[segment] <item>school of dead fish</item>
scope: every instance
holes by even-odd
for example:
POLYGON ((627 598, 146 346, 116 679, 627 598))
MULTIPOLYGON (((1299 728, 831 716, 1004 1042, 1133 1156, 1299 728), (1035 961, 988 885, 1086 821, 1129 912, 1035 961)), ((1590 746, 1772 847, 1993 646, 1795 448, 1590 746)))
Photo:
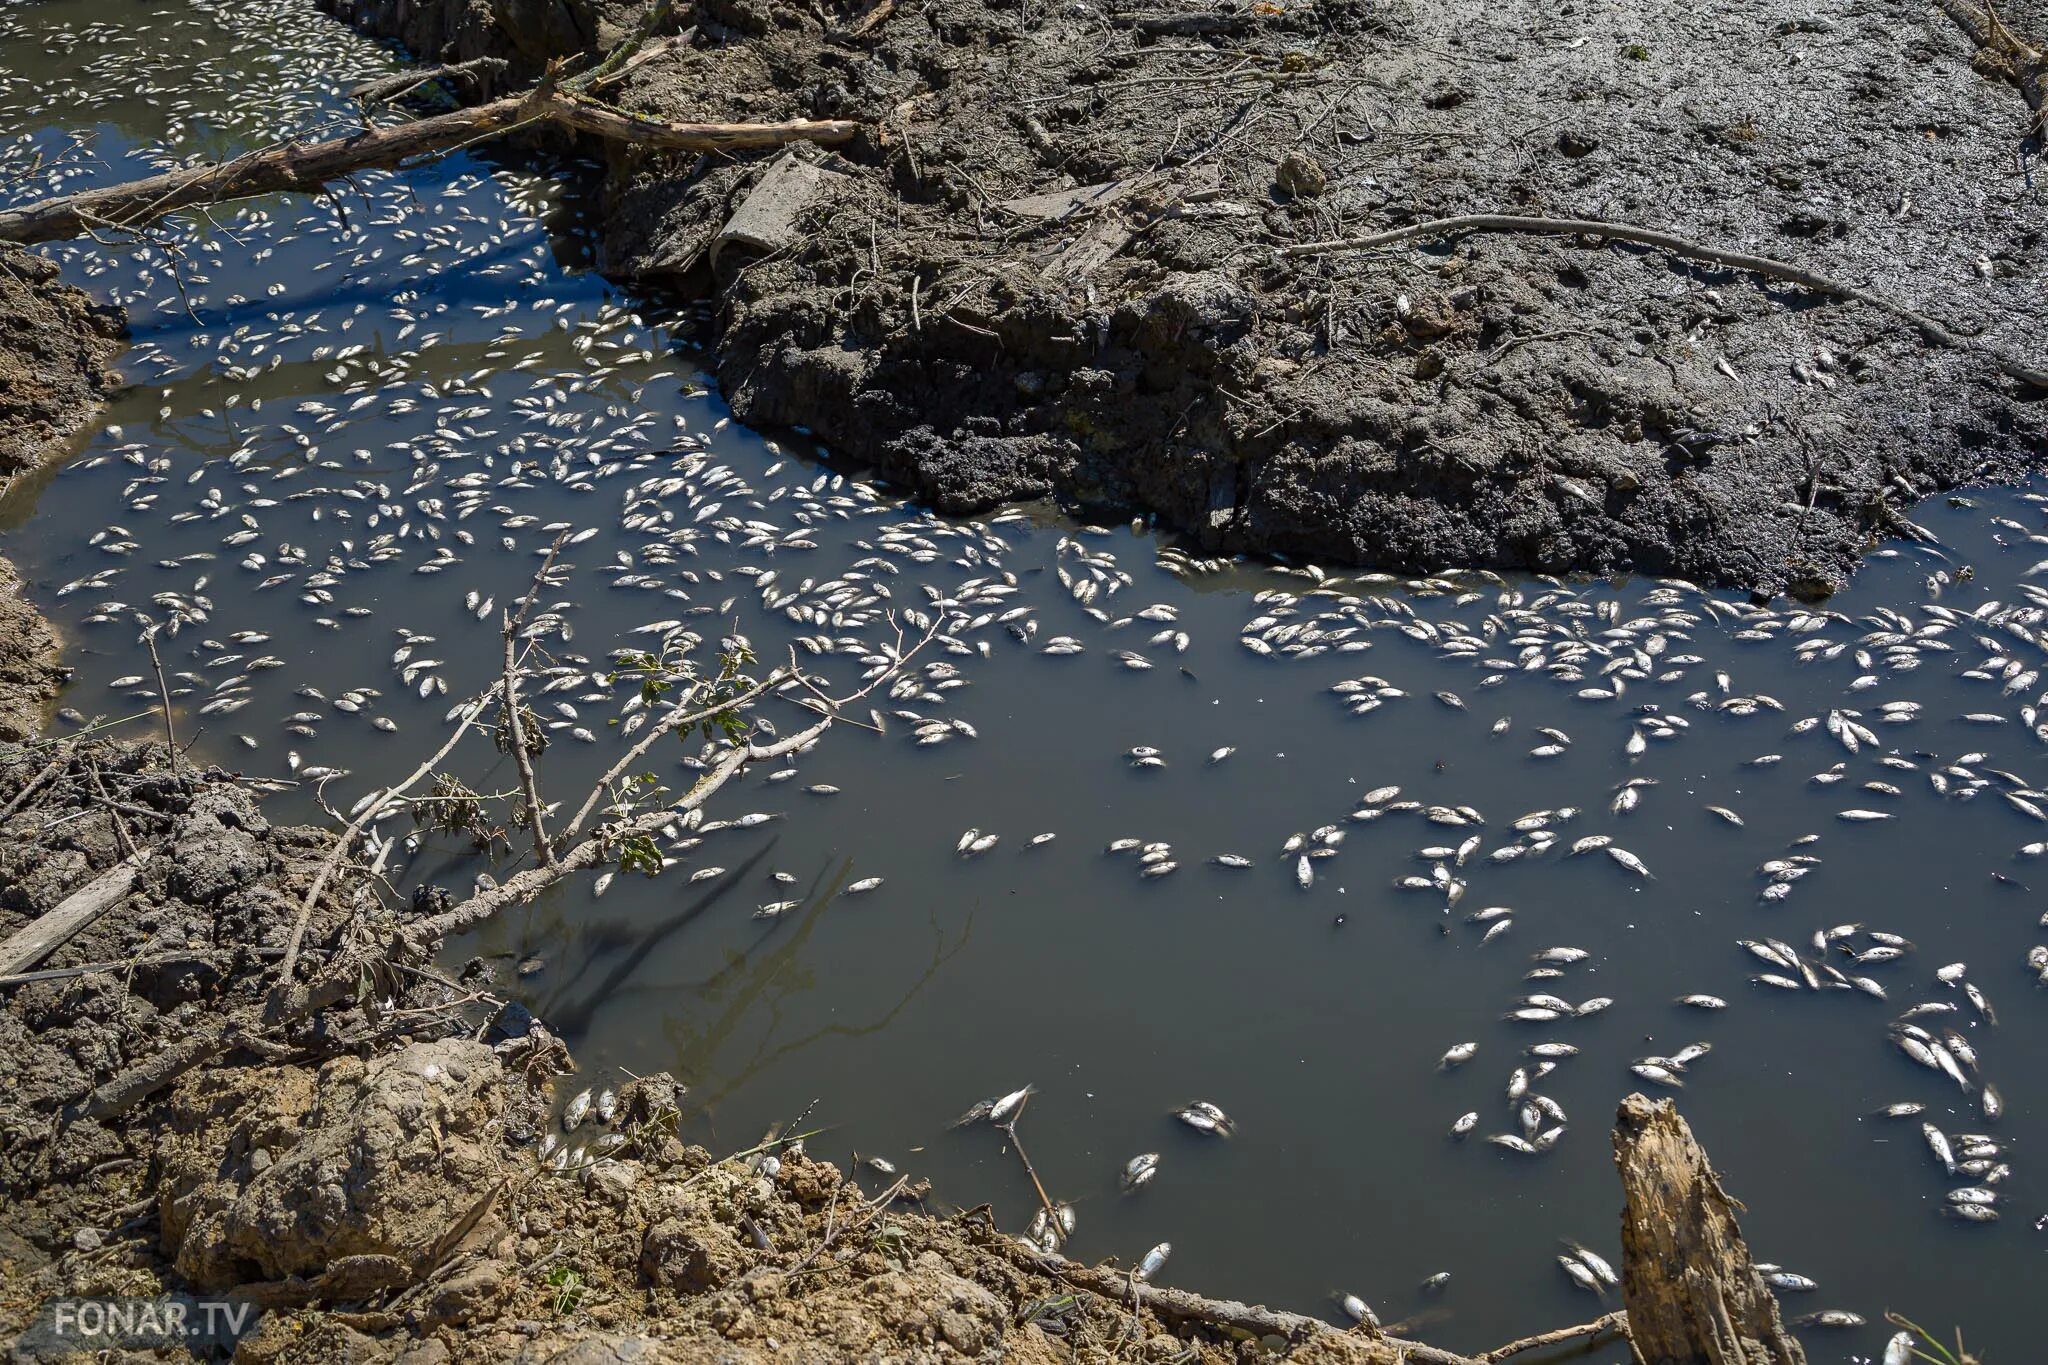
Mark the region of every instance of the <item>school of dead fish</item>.
MULTIPOLYGON (((1190 678, 1206 647, 1173 600, 1126 604, 1138 581, 1104 527, 1077 527, 1044 544, 1021 512, 963 524, 932 516, 868 484, 781 456, 721 455, 716 421, 667 398, 688 375, 634 309, 562 289, 532 184, 521 199, 472 168, 458 171, 424 204, 401 177, 364 176, 347 220, 315 207, 254 205, 231 215, 236 235, 190 235, 180 260, 61 246, 54 253, 105 291, 165 319, 217 277, 265 298, 224 293, 199 317, 141 332, 125 366, 163 391, 155 417, 111 426, 51 495, 111 497, 116 505, 53 591, 94 649, 141 661, 144 633, 155 635, 179 710, 264 764, 273 785, 336 782, 414 751, 377 735, 433 733, 538 560, 560 536, 582 575, 536 618, 554 653, 532 697, 549 735, 595 746, 629 738, 653 716, 611 666, 623 652, 781 633, 814 662, 870 679, 899 665, 893 625, 937 626, 934 651, 893 679, 869 723, 917 750, 977 742, 983 732, 958 711, 980 665, 1011 651, 1190 678), (641 604, 617 643, 574 652, 577 594, 600 584, 641 604), (312 275, 289 301, 261 265, 284 240, 314 243, 312 275), (483 303, 388 285, 431 267, 483 283, 483 303), (818 553, 846 555, 837 570, 804 567, 818 553)), ((1974 685, 1983 699, 1959 723, 2048 745, 2048 590, 2033 584, 2047 558, 2016 575, 2008 600, 1949 607, 1950 572, 1930 573, 1923 602, 1851 616, 1819 606, 1753 605, 1661 580, 1623 601, 1586 585, 1467 572, 1416 578, 1280 566, 1250 598, 1233 647, 1277 664, 1361 655, 1326 692, 1342 717, 1402 714, 1410 726, 1474 716, 1507 754, 1569 774, 1579 752, 1618 753, 1635 772, 1608 790, 1528 811, 1425 800, 1381 783, 1316 827, 1207 850, 1120 830, 1098 844, 1142 880, 1253 876, 1265 895, 1316 895, 1352 864, 1442 916, 1443 932, 1492 946, 1535 917, 1487 894, 1503 869, 1584 858, 1650 884, 1657 871, 1626 844, 1632 821, 1696 811, 1732 831, 1756 829, 1737 807, 1679 797, 1655 767, 1718 717, 1757 726, 1752 775, 1805 766, 1847 826, 1899 820, 1908 792, 2048 824, 2048 794, 1984 747, 1941 753, 1910 746, 1926 705, 1889 694, 1927 666, 1974 685), (1755 647, 1855 672, 1831 704, 1799 716, 1702 652, 1755 647), (1557 688, 1587 707, 1583 724, 1520 726, 1488 696, 1514 680, 1557 688), (1460 688, 1402 685, 1418 661, 1470 675, 1460 688)), ((1825 874, 1827 834, 1802 830, 1755 869, 1760 918, 1673 1008, 1708 1018, 1749 988, 1883 1005, 1878 1033, 1924 1076, 1878 1118, 1919 1128, 1946 1218, 1991 1225, 2012 1208, 2013 1155, 1995 1133, 2020 1066, 1998 1053, 1994 997, 2048 984, 2048 945, 2015 943, 2013 962, 1920 967, 1919 947, 1878 922, 1789 928, 1801 894, 1825 874), (1974 1119, 1937 1122, 1942 1102, 1974 1119)), ((1499 1001, 1502 1020, 1530 1034, 1487 1103, 1447 1125, 1518 1161, 1553 1152, 1572 1125, 1545 1083, 1582 1058, 1613 998, 1590 988, 1596 949, 1553 943, 1529 953, 1523 993, 1499 1001)), ((343 85, 382 61, 336 28, 315 48, 238 35, 291 24, 292 5, 191 8, 220 51, 186 60, 239 93, 234 64, 254 50, 299 52, 263 88, 303 93, 242 111, 256 129, 317 123, 343 85)), ((0 107, 96 107, 148 80, 145 58, 108 25, 60 34, 71 51, 101 53, 64 78, 0 75, 0 107)), ((1226 782, 1237 743, 1184 743, 1167 734, 1118 756, 1133 772, 1226 782)), ((585 1121, 613 1122, 615 1093, 580 1091, 539 1153, 553 1170, 584 1170, 623 1141, 616 1132, 570 1146, 585 1121)), ((17 197, 69 188, 92 167, 31 133, 0 153, 17 197)), ((753 829, 782 811, 677 822, 665 858, 697 881, 724 875, 696 851, 722 829, 753 829)), ((1676 1089, 1714 1053, 1705 1039, 1623 1062, 1616 1083, 1676 1089)), ((952 843, 960 859, 1028 856, 1058 834, 966 829, 952 843)), ((172 148, 213 108, 186 70, 182 96, 156 100, 172 148)), ((1556 1261, 1572 1285, 1601 1294, 1619 1283, 1606 1260, 1574 1243, 1556 1261)), ((140 664, 108 682, 114 708, 154 704, 156 679, 140 664)), ((1206 1099, 1170 1111, 1185 1129, 1227 1138, 1236 1122, 1206 1099)), ((1153 551, 1157 570, 1191 580, 1231 567, 1169 546, 1153 551)), ((1171 1178, 1148 1150, 1114 1174, 1129 1195, 1171 1178)), ((963 1121, 1012 1122, 1030 1087, 981 1102, 963 1121)), ((1054 1251, 1075 1231, 1065 1204, 1025 1235, 1054 1251)), ((2042 528, 1998 518, 2001 547, 2048 545, 2042 528)), ((19 13, 0 20, 0 42, 51 41, 19 13)), ((1460 1073, 1491 1049, 1461 1040, 1435 1064, 1460 1073)), ((1812 1279, 1767 1267, 1779 1293, 1813 1292, 1812 1279)), ((807 904, 779 894, 753 912, 773 920, 807 904)), ((1829 1308, 1802 1321, 1852 1327, 1860 1316, 1829 1308)), ((1140 1281, 1165 1265, 1164 1242, 1137 1263, 1140 1281)), ((838 890, 866 897, 886 881, 870 874, 838 890)), ((1377 1320, 1362 1298, 1343 1296, 1346 1315, 1377 1320)), ((2047 840, 2021 845, 2019 860, 2048 856, 2047 840)), ((794 756, 768 782, 796 779, 794 756)))

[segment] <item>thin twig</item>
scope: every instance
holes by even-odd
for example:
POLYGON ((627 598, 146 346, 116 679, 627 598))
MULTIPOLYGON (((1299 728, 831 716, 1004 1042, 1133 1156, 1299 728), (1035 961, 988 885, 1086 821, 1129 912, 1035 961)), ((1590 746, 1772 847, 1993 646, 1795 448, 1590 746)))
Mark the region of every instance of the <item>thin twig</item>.
POLYGON ((153 666, 162 705, 162 712, 171 772, 174 777, 179 774, 179 754, 173 722, 171 702, 164 672, 155 639, 158 626, 153 622, 142 633, 153 666))
POLYGON ((545 831, 543 806, 521 715, 517 683, 520 667, 515 657, 516 620, 508 611, 503 618, 503 662, 502 693, 507 715, 508 740, 518 771, 534 849, 542 864, 550 870, 555 868, 556 858, 545 831))
POLYGON ((1477 1359, 1487 1365, 1506 1359, 1514 1355, 1580 1338, 1595 1339, 1611 1331, 1627 1336, 1627 1315, 1625 1311, 1615 1311, 1591 1322, 1572 1327, 1563 1328, 1521 1339, 1480 1354, 1477 1359))
POLYGON ((324 859, 304 900, 288 941, 279 979, 285 985, 290 983, 308 923, 321 892, 362 828, 386 808, 388 801, 433 771, 462 738, 485 705, 486 695, 475 700, 458 719, 455 729, 438 751, 401 782, 368 800, 362 810, 337 839, 328 856, 324 859))
POLYGON ((1056 1207, 1046 1191, 1032 1163, 1022 1147, 1016 1129, 1017 1117, 1021 1117, 1021 1103, 1019 1113, 1004 1126, 1010 1142, 1016 1151, 1041 1201, 1041 1205, 1048 1218, 1057 1219, 1056 1207))

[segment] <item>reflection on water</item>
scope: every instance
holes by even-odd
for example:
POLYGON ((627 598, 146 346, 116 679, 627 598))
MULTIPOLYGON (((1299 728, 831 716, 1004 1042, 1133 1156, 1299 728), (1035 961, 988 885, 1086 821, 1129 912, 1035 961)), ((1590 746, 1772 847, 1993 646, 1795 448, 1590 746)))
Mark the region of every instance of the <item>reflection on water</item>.
MULTIPOLYGON (((1126 1257, 1171 1239, 1170 1281, 1313 1311, 1358 1292, 1388 1320, 1432 1312, 1432 1337, 1475 1350, 1594 1311, 1553 1260, 1563 1237, 1614 1252, 1607 1123, 1646 1059, 1687 1055, 1679 1101, 1726 1174, 1760 1254, 1821 1282, 1786 1305, 1959 1322, 1989 1359, 2029 1359, 2047 1113, 2033 1085, 2048 1015, 2024 954, 2039 941, 2048 875, 2019 850, 2041 837, 2041 495, 2005 490, 1920 510, 1940 543, 1889 550, 1823 612, 1765 608, 1671 584, 1446 578, 1417 582, 1193 560, 1139 526, 1087 528, 1046 509, 951 523, 781 443, 732 428, 691 362, 688 325, 591 277, 579 237, 548 229, 558 192, 528 171, 466 159, 360 181, 341 201, 249 204, 158 248, 52 247, 75 278, 132 306, 134 381, 64 471, 14 491, 4 541, 72 646, 71 708, 112 717, 147 704, 138 628, 158 623, 186 734, 210 757, 267 780, 335 766, 334 805, 408 770, 496 665, 491 611, 514 600, 557 534, 582 532, 549 692, 548 791, 570 800, 616 753, 608 654, 680 632, 739 635, 850 685, 896 615, 936 613, 950 636, 877 705, 883 732, 841 725, 799 766, 750 771, 710 813, 777 817, 703 835, 667 877, 566 885, 453 944, 569 1038, 587 1075, 670 1069, 692 1086, 689 1136, 727 1150, 810 1108, 826 1154, 880 1154, 1021 1230, 1037 1198, 994 1132, 946 1126, 975 1100, 1034 1083, 1026 1129, 1039 1175, 1080 1214, 1073 1255, 1126 1257), (2000 1222, 1966 1227, 1939 1214, 1953 1187, 1922 1141, 1919 1123, 1996 1138, 2000 1222), (1903 1013, 1976 1054, 1968 1091, 1908 1059, 1889 1036, 1903 1013), (1209 1138, 1169 1117, 1194 1098, 1222 1105, 1239 1131, 1209 1138), (1531 1023, 1501 1017, 1539 994, 1575 1008, 1531 1023), (1150 1150, 1160 1175, 1127 1197, 1117 1173, 1150 1150), (1802 964, 1773 972, 1742 941, 1783 942, 1802 964), (1564 1128, 1538 1156, 1485 1142, 1564 1128), (1897 961, 1866 960, 1876 932, 1912 941, 1897 961), (1806 972, 1820 988, 1775 989, 1750 978, 1806 972), (1529 980, 1546 947, 1587 953, 1529 980), (957 851, 967 829, 999 836, 979 857, 957 851), (1996 1123, 1981 1116, 1982 1080, 2007 1100, 1996 1123), (1902 1100, 1928 1106, 1906 1121, 1871 1117, 1902 1100), (1829 968, 1884 989, 1831 988, 1829 968)), ((0 104, 34 133, 4 158, 15 169, 92 124, 95 150, 3 192, 135 172, 177 155, 344 117, 336 91, 390 59, 295 3, 227 7, 64 0, 0 20, 0 104)), ((401 863, 400 884, 465 889, 484 866, 462 841, 434 836, 401 863)), ((1872 1354, 1884 1331, 1813 1331, 1817 1360, 1872 1354)), ((510 767, 478 744, 461 769, 480 790, 510 788, 510 767)), ((277 796, 281 815, 318 814, 302 785, 277 796)), ((659 758, 662 782, 688 781, 690 749, 659 758)))

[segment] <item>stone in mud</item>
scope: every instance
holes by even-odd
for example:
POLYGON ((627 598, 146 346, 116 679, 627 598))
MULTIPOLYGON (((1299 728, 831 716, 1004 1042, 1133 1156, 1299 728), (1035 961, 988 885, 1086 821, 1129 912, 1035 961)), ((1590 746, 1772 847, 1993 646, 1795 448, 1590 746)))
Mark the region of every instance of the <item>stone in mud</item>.
POLYGON ((482 1044, 448 1040, 416 1043, 367 1063, 345 1058, 323 1066, 316 1080, 293 1068, 208 1073, 179 1092, 160 1191, 164 1244, 180 1273, 200 1289, 220 1290, 248 1280, 318 1275, 345 1257, 388 1257, 415 1271, 495 1187, 501 1174, 494 1123, 504 1108, 504 1086, 497 1059, 482 1044), (259 1146, 274 1157, 259 1173, 248 1157, 259 1146))
POLYGON ((716 270, 723 252, 736 249, 738 254, 775 252, 786 249, 798 243, 800 220, 819 198, 829 195, 846 177, 824 169, 791 151, 772 163, 710 243, 708 254, 710 265, 716 270))
POLYGON ((732 1227, 715 1219, 701 1206, 693 1205, 649 1228, 643 1240, 640 1262, 641 1273, 649 1284, 684 1296, 722 1287, 736 1279, 746 1269, 746 1257, 732 1227))
POLYGON ((1317 161, 1305 152, 1297 149, 1288 153, 1278 164, 1275 171, 1275 183, 1283 193, 1296 198, 1314 198, 1323 194, 1328 185, 1328 175, 1317 161))

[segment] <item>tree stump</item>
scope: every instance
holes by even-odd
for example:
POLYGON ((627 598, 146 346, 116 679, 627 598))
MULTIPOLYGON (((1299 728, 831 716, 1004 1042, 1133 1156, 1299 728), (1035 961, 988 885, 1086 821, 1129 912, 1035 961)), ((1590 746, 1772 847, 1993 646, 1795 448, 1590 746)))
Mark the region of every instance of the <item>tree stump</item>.
POLYGON ((1639 1365, 1806 1365, 1802 1347, 1784 1329, 1776 1300, 1753 1263, 1727 1197, 1704 1152, 1669 1099, 1656 1102, 1632 1093, 1620 1105, 1613 1141, 1625 1198, 1621 1232, 1623 1290, 1631 1339, 1639 1365))

